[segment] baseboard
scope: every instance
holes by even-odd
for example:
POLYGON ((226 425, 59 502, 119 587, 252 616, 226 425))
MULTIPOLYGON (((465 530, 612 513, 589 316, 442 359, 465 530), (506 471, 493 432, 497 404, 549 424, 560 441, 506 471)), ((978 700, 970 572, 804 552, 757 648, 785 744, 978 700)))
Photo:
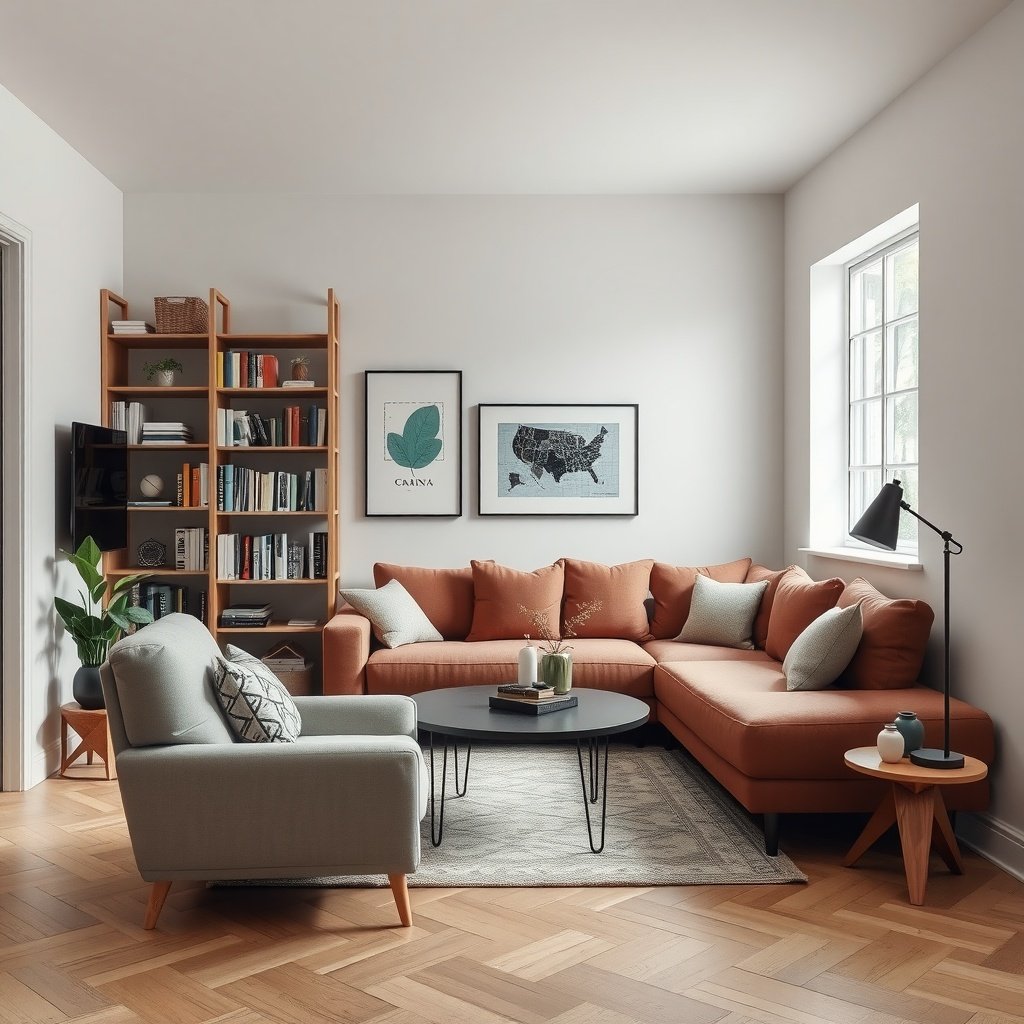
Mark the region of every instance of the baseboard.
POLYGON ((962 843, 1018 879, 1024 882, 1024 832, 1005 822, 986 814, 961 812, 957 817, 957 837, 962 843))
POLYGON ((31 777, 28 788, 37 785, 60 770, 60 743, 59 739, 48 744, 36 753, 32 761, 31 777))

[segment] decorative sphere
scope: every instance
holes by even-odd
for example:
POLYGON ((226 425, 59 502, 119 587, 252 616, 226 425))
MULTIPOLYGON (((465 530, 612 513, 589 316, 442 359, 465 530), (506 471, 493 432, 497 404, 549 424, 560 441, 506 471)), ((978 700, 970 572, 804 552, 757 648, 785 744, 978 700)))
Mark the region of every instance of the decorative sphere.
POLYGON ((164 481, 159 475, 153 474, 148 474, 140 481, 140 490, 143 495, 148 498, 156 498, 162 493, 164 486, 164 481))

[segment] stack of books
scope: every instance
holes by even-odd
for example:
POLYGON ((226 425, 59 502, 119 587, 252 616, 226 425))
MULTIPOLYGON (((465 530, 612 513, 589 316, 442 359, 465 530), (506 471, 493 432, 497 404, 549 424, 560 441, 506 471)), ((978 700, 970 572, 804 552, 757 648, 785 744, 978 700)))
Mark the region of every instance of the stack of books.
POLYGON ((244 351, 217 353, 217 376, 218 386, 229 388, 276 388, 278 384, 278 374, 279 366, 277 357, 271 354, 264 354, 244 351))
POLYGON ((244 410, 219 409, 217 416, 217 444, 222 447, 321 446, 326 443, 326 408, 311 406, 304 410, 297 406, 284 407, 279 416, 266 416, 244 410))
POLYGON ((209 507, 209 482, 208 463, 193 465, 187 463, 182 465, 182 470, 177 477, 176 506, 181 507, 209 507))
POLYGON ((150 421, 143 424, 141 430, 141 445, 169 445, 188 444, 192 443, 193 435, 191 428, 182 422, 174 421, 150 421))
POLYGON ((558 694, 550 687, 541 688, 516 684, 498 685, 496 694, 489 698, 489 707, 494 710, 501 710, 536 715, 562 710, 577 706, 578 702, 574 693, 558 694))
POLYGON ((217 468, 216 482, 218 511, 252 512, 326 511, 328 483, 326 467, 298 473, 279 471, 264 472, 240 466, 224 465, 217 468))
POLYGON ((326 579, 327 561, 327 532, 309 533, 309 547, 290 542, 286 533, 256 535, 220 534, 217 539, 218 577, 221 581, 254 580, 326 579))
POLYGON ((179 570, 206 570, 208 557, 208 534, 206 528, 198 527, 196 528, 176 528, 175 533, 175 568, 179 570))
POLYGON ((137 445, 141 443, 146 411, 141 403, 135 402, 113 401, 111 405, 111 428, 126 431, 127 435, 127 445, 137 445))
POLYGON ((316 386, 315 380, 311 379, 301 380, 294 380, 290 379, 281 382, 281 386, 285 388, 311 388, 316 386))
POLYGON ((153 325, 143 320, 111 320, 111 333, 115 335, 133 335, 149 333, 154 333, 155 329, 153 325))
POLYGON ((262 628, 268 626, 271 620, 272 610, 269 604, 263 605, 231 605, 220 614, 220 626, 227 628, 262 628))

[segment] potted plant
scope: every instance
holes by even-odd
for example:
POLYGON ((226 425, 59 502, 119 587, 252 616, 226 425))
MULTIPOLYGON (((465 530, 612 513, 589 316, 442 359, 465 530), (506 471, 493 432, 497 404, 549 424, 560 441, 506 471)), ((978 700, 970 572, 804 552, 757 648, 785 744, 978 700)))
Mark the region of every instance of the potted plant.
POLYGON ((297 381, 308 381, 310 368, 308 356, 298 356, 291 359, 291 379, 297 381))
POLYGON ((76 604, 59 597, 54 597, 54 606, 68 633, 75 642, 82 665, 76 672, 73 683, 73 695, 83 709, 94 710, 104 706, 98 667, 106 660, 108 647, 133 625, 141 625, 154 621, 151 613, 144 608, 128 605, 131 586, 148 576, 144 574, 122 577, 112 582, 108 596, 108 583, 100 569, 101 552, 91 536, 85 538, 75 553, 68 553, 69 559, 75 566, 84 584, 84 590, 80 591, 81 604, 76 604), (109 596, 109 602, 104 609, 101 603, 109 596))
POLYGON ((182 363, 172 357, 165 357, 157 362, 145 364, 144 371, 148 381, 156 380, 157 386, 173 386, 175 382, 175 373, 183 371, 182 363))
MULTIPOLYGON (((602 603, 599 599, 580 604, 576 614, 566 619, 564 625, 565 637, 553 636, 550 630, 546 611, 528 608, 520 603, 519 609, 539 633, 542 653, 540 671, 540 677, 559 694, 569 693, 572 686, 572 648, 565 641, 577 637, 576 629, 602 608, 602 603)), ((531 639, 530 634, 524 634, 527 640, 531 639)))

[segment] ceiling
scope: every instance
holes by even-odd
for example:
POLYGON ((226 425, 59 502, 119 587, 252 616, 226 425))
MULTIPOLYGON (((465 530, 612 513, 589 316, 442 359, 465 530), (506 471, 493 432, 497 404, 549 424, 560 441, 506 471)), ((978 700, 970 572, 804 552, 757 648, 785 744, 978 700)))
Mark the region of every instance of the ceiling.
POLYGON ((291 192, 357 194, 782 192, 1000 9, 1009 0, 172 0, 0 0, 0 81, 124 191, 291 192))

